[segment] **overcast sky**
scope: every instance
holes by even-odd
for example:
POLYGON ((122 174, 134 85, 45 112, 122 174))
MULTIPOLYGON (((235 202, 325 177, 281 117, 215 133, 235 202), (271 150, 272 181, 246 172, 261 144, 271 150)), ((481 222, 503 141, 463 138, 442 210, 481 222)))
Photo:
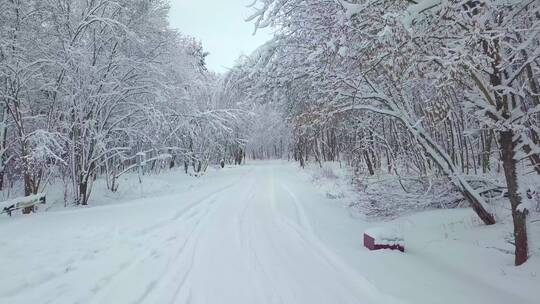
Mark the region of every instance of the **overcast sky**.
POLYGON ((179 29, 182 32, 195 37, 201 40, 206 51, 211 52, 207 59, 207 65, 209 69, 218 72, 223 72, 234 65, 235 60, 242 54, 249 54, 253 51, 260 45, 270 39, 269 31, 258 31, 255 36, 252 35, 254 29, 253 24, 244 21, 250 13, 250 9, 245 7, 254 0, 170 0, 171 5, 170 20, 171 27, 179 29))

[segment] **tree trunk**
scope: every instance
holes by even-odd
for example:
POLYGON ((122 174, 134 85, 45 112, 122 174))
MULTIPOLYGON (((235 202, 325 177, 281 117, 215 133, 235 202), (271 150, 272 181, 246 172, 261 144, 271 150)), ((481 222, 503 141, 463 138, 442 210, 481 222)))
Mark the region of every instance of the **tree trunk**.
POLYGON ((514 227, 515 251, 515 265, 517 266, 526 262, 528 258, 528 245, 526 223, 527 209, 520 208, 521 201, 522 201, 517 178, 515 154, 515 150, 517 142, 514 139, 514 132, 512 130, 500 132, 500 138, 499 142, 501 147, 501 153, 507 186, 508 188, 508 196, 510 201, 514 227))
POLYGON ((175 154, 171 159, 169 165, 169 169, 173 169, 175 167, 176 163, 175 164, 176 156, 175 154))
POLYGON ((297 152, 294 154, 298 155, 296 157, 300 163, 301 167, 304 168, 305 166, 305 160, 303 154, 302 148, 301 147, 297 145, 297 152))
POLYGON ((86 198, 87 196, 88 183, 84 177, 81 177, 82 180, 81 181, 79 185, 79 192, 80 198, 79 196, 80 202, 78 202, 82 205, 87 205, 88 203, 86 198))
POLYGON ((7 146, 6 148, 7 140, 7 115, 8 115, 7 111, 6 102, 4 102, 2 106, 2 110, 0 113, 2 115, 1 119, 0 128, 0 140, 1 144, 0 151, 0 192, 4 187, 4 181, 6 161, 6 154, 7 146))
POLYGON ((363 154, 364 154, 364 156, 368 170, 370 176, 376 175, 375 174, 372 162, 370 158, 369 154, 367 150, 365 150, 363 154))
MULTIPOLYGON (((24 188, 25 196, 29 196, 34 194, 32 178, 30 174, 28 173, 26 169, 25 168, 24 177, 24 188)), ((23 214, 27 214, 31 213, 34 209, 33 207, 24 207, 22 211, 23 214)))
POLYGON ((472 208, 475 212, 486 225, 490 225, 495 224, 495 217, 485 209, 483 205, 483 199, 457 171, 458 171, 453 165, 450 158, 441 147, 440 147, 426 134, 421 130, 410 124, 406 124, 406 125, 411 133, 420 143, 434 162, 443 170, 444 174, 449 177, 453 184, 457 186, 459 190, 464 196, 470 204, 472 208))

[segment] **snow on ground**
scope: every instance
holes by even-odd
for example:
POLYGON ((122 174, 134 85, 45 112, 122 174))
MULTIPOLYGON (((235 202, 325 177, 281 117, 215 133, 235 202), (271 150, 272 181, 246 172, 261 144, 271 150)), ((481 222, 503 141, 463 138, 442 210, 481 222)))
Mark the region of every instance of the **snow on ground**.
POLYGON ((172 194, 164 193, 122 204, 42 213, 35 215, 1 219, 0 228, 8 238, 0 240, 0 258, 5 262, 0 265, 0 302, 5 303, 359 303, 394 303, 391 298, 379 292, 311 233, 308 220, 294 196, 304 194, 283 190, 280 167, 271 164, 228 169, 200 178, 200 182, 187 190, 172 194))
POLYGON ((333 196, 328 194, 342 193, 341 198, 324 202, 313 198, 313 205, 306 208, 310 217, 319 220, 317 235, 371 282, 382 291, 413 303, 538 303, 538 297, 535 291, 540 282, 540 217, 538 213, 531 214, 532 219, 529 225, 530 250, 531 258, 526 264, 520 267, 513 266, 513 247, 507 242, 511 240, 512 222, 508 208, 501 206, 494 207, 499 223, 489 227, 482 224, 470 208, 432 210, 414 213, 399 217, 390 216, 388 221, 364 217, 354 208, 345 207, 360 199, 366 199, 364 195, 359 195, 351 192, 350 177, 346 170, 335 164, 324 164, 322 169, 315 165, 308 168, 302 179, 314 181, 319 187, 318 195, 333 196), (361 248, 360 237, 362 232, 373 227, 384 227, 397 228, 404 235, 406 252, 377 251, 371 252, 361 248))
MULTIPOLYGON (((0 217, 0 229, 4 236, 0 241, 0 303, 309 303, 398 303, 443 303, 534 303, 535 288, 539 283, 540 261, 537 252, 524 267, 513 268, 511 255, 490 247, 499 247, 510 230, 507 223, 489 227, 481 226, 468 209, 423 212, 382 223, 369 222, 347 207, 349 194, 334 196, 316 190, 309 173, 300 171, 295 165, 281 162, 265 162, 213 171, 200 178, 185 177, 178 172, 167 173, 161 177, 146 177, 142 192, 138 183, 125 183, 118 194, 110 195, 99 189, 93 203, 97 207, 64 209, 56 208, 32 216, 0 217), (405 235, 406 253, 387 251, 371 252, 362 247, 362 231, 373 226, 394 225, 405 235)), ((540 236, 540 225, 531 224, 531 235, 540 236)))

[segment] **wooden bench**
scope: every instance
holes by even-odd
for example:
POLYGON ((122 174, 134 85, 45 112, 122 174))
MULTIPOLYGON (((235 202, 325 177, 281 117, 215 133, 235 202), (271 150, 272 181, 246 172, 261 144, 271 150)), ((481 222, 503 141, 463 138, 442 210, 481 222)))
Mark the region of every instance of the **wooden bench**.
POLYGON ((43 192, 39 194, 32 195, 30 196, 17 198, 4 202, 0 202, 0 208, 3 211, 0 214, 7 213, 10 217, 14 211, 21 209, 23 214, 28 214, 37 210, 37 205, 46 203, 46 196, 43 192))

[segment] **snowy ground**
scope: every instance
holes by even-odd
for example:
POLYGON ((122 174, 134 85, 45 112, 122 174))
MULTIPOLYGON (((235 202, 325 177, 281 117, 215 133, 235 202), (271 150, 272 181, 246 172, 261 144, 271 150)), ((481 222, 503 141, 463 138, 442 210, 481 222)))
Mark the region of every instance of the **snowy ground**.
MULTIPOLYGON (((444 303, 536 303, 536 288, 540 283, 540 260, 536 252, 524 267, 512 267, 512 256, 499 249, 493 249, 509 232, 507 224, 485 227, 480 225, 469 210, 450 210, 423 212, 385 223, 373 223, 363 219, 346 207, 347 198, 328 197, 314 186, 309 175, 286 163, 267 162, 215 171, 200 178, 187 178, 178 172, 147 179, 141 190, 135 183, 112 196, 99 191, 94 202, 98 207, 62 210, 58 208, 32 216, 0 217, 0 229, 4 237, 0 239, 0 303, 295 303, 399 303, 444 303), (362 231, 374 225, 391 225, 399 227, 404 233, 407 250, 406 254, 386 251, 370 252, 362 247, 362 231)), ((531 236, 540 236, 540 224, 531 224, 531 236)))

